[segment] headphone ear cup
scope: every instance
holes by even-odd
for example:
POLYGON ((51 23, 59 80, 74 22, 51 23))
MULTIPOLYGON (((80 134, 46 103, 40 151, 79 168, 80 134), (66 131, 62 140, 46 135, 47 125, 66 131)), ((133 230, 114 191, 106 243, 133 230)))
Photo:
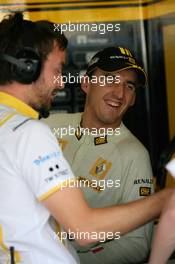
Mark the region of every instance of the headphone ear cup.
POLYGON ((18 65, 13 65, 12 67, 13 76, 15 80, 23 84, 29 84, 37 80, 40 74, 41 70, 41 59, 38 53, 33 49, 29 47, 25 47, 17 52, 16 56, 15 56, 18 61, 22 62, 23 67, 22 68, 20 64, 18 65))

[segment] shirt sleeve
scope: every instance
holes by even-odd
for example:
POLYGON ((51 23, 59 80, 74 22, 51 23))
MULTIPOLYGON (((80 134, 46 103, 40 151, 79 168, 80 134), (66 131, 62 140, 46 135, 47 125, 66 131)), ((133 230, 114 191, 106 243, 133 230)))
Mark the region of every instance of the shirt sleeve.
POLYGON ((44 200, 49 196, 56 191, 60 190, 68 186, 74 186, 71 182, 75 182, 75 178, 72 172, 68 163, 65 159, 55 137, 53 135, 51 131, 46 125, 41 123, 42 122, 32 120, 25 125, 25 128, 22 134, 19 142, 18 155, 18 162, 22 172, 21 176, 22 176, 34 194, 35 197, 40 201, 44 200))
MULTIPOLYGON (((123 186, 123 192, 122 203, 128 203, 128 202, 140 199, 152 194, 154 192, 153 181, 153 175, 149 156, 147 151, 143 148, 133 154, 133 158, 127 170, 125 183, 120 185, 123 186)), ((149 223, 140 227, 133 231, 126 234, 119 239, 117 248, 120 249, 120 255, 121 259, 123 259, 125 264, 129 260, 133 260, 129 263, 135 263, 143 261, 147 258, 150 250, 152 236, 153 226, 153 222, 149 222, 149 223)))
POLYGON ((107 264, 112 263, 127 264, 146 263, 146 261, 148 257, 148 251, 145 251, 144 243, 144 239, 143 237, 137 238, 137 235, 134 240, 134 236, 130 237, 123 236, 119 238, 121 239, 113 240, 111 241, 106 243, 102 243, 99 245, 93 248, 86 253, 81 252, 80 254, 79 252, 80 261, 81 263, 86 264, 92 263, 95 264, 101 264, 99 263, 107 264))

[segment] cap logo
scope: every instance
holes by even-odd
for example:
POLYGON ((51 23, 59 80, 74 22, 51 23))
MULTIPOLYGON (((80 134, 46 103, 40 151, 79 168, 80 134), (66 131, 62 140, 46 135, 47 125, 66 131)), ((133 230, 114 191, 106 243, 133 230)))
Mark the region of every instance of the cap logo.
POLYGON ((135 59, 129 57, 129 61, 133 64, 136 64, 135 59))
POLYGON ((128 49, 121 47, 119 47, 121 54, 131 56, 129 57, 133 57, 131 53, 128 49))
POLYGON ((132 65, 134 69, 135 68, 139 69, 143 71, 143 69, 139 66, 137 65, 132 65))
POLYGON ((128 57, 120 55, 121 56, 116 55, 115 56, 111 56, 108 58, 112 59, 116 59, 114 58, 121 59, 128 60, 128 57))

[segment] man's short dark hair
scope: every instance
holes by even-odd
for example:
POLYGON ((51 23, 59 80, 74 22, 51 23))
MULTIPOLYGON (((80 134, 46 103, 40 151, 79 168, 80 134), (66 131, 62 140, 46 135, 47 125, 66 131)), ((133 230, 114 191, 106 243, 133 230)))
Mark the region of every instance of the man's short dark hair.
MULTIPOLYGON (((42 65, 47 58, 48 55, 52 50, 55 42, 58 45, 59 49, 64 50, 66 49, 68 42, 65 36, 58 31, 54 32, 54 25, 52 22, 45 20, 34 22, 27 20, 23 20, 23 14, 19 12, 8 16, 3 19, 0 24, 0 53, 4 53, 15 57, 18 51, 26 46, 26 42, 32 43, 32 48, 36 50, 40 56, 42 65), (27 42, 26 39, 25 28, 27 24, 33 25, 32 33, 27 38, 27 42), (25 44, 24 41, 24 34, 25 36, 25 44)), ((14 80, 13 78, 12 65, 8 62, 0 60, 0 85, 4 85, 10 83, 14 80)))

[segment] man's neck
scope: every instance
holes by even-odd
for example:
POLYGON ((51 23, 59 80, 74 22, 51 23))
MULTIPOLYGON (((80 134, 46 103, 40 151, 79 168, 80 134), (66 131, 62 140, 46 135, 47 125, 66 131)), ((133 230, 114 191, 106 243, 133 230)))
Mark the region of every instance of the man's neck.
POLYGON ((27 104, 28 104, 25 94, 25 88, 27 87, 22 87, 22 85, 18 85, 18 83, 14 82, 12 84, 4 85, 0 85, 0 91, 8 94, 14 97, 15 97, 20 100, 27 104))
POLYGON ((91 115, 90 115, 85 111, 82 115, 80 123, 80 126, 83 128, 88 128, 89 130, 93 130, 95 127, 98 131, 99 130, 102 128, 106 131, 110 128, 111 129, 115 130, 115 129, 120 127, 121 123, 121 119, 118 123, 113 124, 109 125, 111 124, 106 124, 97 119, 96 119, 94 115, 91 118, 91 115))

